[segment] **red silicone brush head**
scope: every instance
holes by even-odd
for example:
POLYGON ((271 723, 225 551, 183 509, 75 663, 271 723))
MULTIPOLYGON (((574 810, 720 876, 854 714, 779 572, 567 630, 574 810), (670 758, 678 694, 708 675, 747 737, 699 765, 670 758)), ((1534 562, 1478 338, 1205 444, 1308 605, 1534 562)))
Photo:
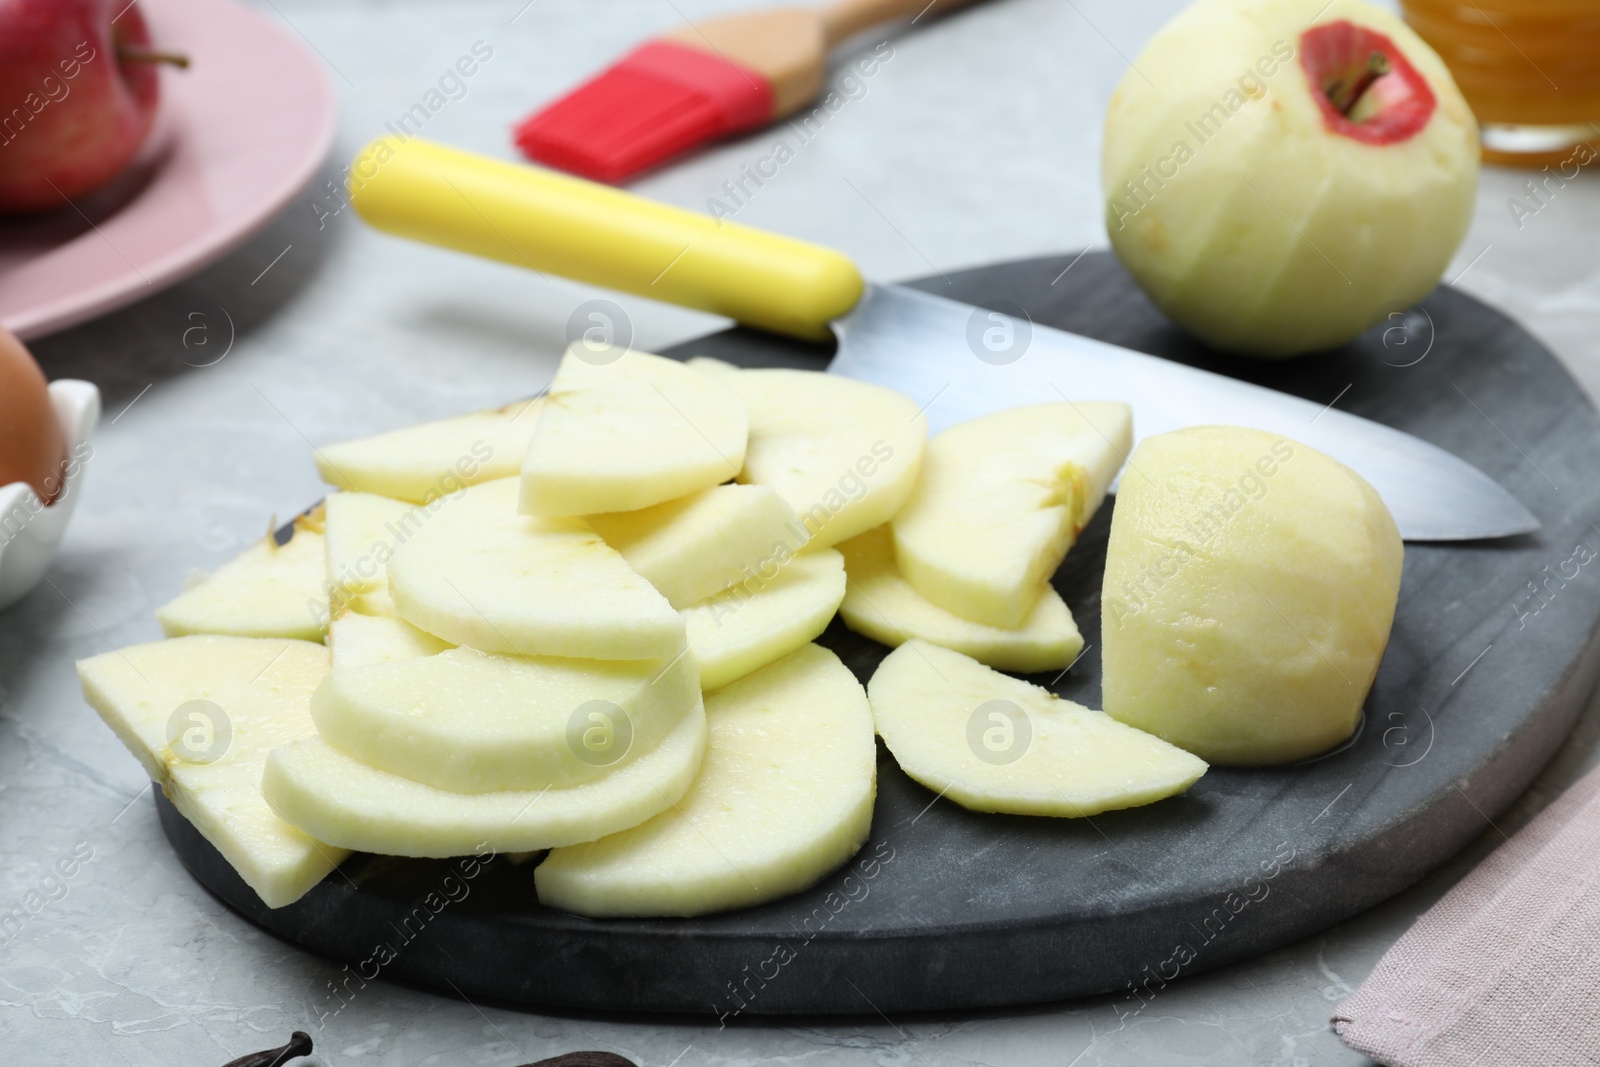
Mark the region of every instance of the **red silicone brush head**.
POLYGON ((638 48, 602 74, 523 121, 514 131, 515 142, 530 159, 595 180, 618 182, 661 163, 697 145, 766 123, 773 113, 771 84, 762 75, 708 52, 666 41, 655 41, 638 48))

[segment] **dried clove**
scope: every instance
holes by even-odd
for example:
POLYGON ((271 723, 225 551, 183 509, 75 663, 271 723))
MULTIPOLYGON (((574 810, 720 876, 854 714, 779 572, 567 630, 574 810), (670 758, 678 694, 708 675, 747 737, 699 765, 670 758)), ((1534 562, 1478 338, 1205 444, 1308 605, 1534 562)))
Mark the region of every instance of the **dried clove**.
POLYGON ((282 1067, 288 1060, 309 1055, 313 1050, 312 1038, 306 1032, 294 1031, 288 1043, 283 1046, 245 1055, 227 1063, 222 1067, 282 1067))

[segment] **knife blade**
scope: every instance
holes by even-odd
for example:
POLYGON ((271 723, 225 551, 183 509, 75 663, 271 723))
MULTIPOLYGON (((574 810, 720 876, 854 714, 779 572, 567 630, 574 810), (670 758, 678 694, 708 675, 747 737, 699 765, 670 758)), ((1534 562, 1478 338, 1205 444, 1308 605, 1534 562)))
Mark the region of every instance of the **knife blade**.
POLYGON ((833 326, 840 345, 828 371, 898 390, 924 405, 931 433, 1002 408, 1049 401, 1121 400, 1132 406, 1135 440, 1192 425, 1217 424, 1248 426, 1283 435, 1339 459, 1365 478, 1380 493, 1407 541, 1444 541, 1499 537, 1537 530, 1540 522, 1513 496, 1486 474, 1446 451, 1400 430, 1281 392, 1045 326, 1023 323, 999 312, 982 313, 983 329, 1028 340, 1015 351, 992 354, 969 338, 974 307, 897 285, 869 285, 861 301, 833 326))

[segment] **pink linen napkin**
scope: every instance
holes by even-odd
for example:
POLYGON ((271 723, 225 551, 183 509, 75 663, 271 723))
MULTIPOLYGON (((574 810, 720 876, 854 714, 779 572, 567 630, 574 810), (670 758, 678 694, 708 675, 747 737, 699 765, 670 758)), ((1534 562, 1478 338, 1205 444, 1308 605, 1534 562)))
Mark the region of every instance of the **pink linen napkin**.
POLYGON ((1365 982, 1337 1008, 1331 1022, 1347 1046, 1392 1067, 1509 1067, 1522 1064, 1550 1067, 1597 1067, 1600 1063, 1600 771, 1589 773, 1455 886, 1388 951, 1365 982))

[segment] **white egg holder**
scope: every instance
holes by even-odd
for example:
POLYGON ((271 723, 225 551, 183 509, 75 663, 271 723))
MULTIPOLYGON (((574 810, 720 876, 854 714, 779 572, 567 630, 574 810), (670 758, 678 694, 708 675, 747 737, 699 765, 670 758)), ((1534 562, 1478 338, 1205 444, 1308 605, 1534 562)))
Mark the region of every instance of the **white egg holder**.
POLYGON ((0 486, 0 610, 6 609, 26 594, 41 580, 54 557, 78 499, 85 470, 94 455, 89 440, 101 415, 100 391, 92 382, 64 379, 49 384, 49 395, 65 440, 64 487, 48 507, 25 481, 0 486))

